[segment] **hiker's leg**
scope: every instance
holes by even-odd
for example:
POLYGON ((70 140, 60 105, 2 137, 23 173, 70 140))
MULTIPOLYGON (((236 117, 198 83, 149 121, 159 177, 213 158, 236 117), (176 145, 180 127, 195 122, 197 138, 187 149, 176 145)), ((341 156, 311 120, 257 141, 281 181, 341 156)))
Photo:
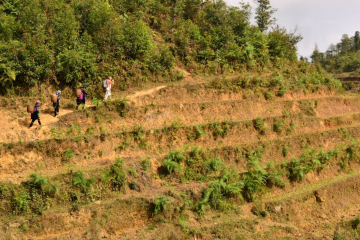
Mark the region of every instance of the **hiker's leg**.
POLYGON ((109 95, 109 91, 106 91, 105 97, 104 100, 105 101, 108 99, 109 95))
POLYGON ((31 121, 29 128, 30 126, 30 129, 35 121, 35 119, 32 119, 32 123, 31 121))
POLYGON ((41 125, 40 118, 38 118, 38 122, 40 126, 41 125))

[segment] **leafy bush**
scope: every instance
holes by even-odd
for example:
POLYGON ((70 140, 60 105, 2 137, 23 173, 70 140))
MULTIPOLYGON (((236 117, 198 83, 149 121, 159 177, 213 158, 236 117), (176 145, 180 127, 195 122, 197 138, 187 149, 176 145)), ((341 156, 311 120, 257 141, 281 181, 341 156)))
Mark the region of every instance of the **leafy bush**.
POLYGON ((225 199, 237 196, 240 197, 241 195, 241 191, 243 186, 242 182, 232 183, 228 183, 222 179, 211 182, 209 187, 202 192, 202 199, 196 203, 196 209, 199 214, 204 214, 206 210, 206 206, 212 207, 212 208, 220 210, 228 208, 228 205, 225 199))
POLYGON ((166 174, 170 174, 174 172, 175 171, 180 173, 181 171, 182 173, 182 167, 178 163, 168 159, 167 158, 164 162, 163 160, 162 166, 166 174))
POLYGON ((306 167, 302 165, 301 160, 296 158, 294 158, 290 161, 292 162, 289 162, 287 167, 289 172, 288 173, 289 179, 292 181, 300 182, 301 181, 305 178, 307 173, 307 169, 306 167))
POLYGON ((168 160, 179 163, 183 162, 186 158, 183 154, 183 151, 171 150, 167 153, 166 160, 168 160))
POLYGON ((123 170, 124 167, 123 160, 122 158, 117 158, 115 164, 111 165, 110 169, 105 173, 102 177, 105 183, 105 186, 109 181, 115 190, 119 190, 126 185, 126 179, 127 175, 126 174, 123 170))
POLYGON ((166 210, 167 210, 167 204, 169 200, 163 195, 159 195, 161 196, 157 196, 155 201, 154 204, 154 210, 152 214, 152 216, 154 216, 166 210))
POLYGON ((73 173, 73 178, 72 182, 73 186, 80 188, 82 192, 86 193, 90 191, 92 188, 93 183, 97 180, 94 178, 85 178, 84 174, 80 171, 73 173))
POLYGON ((65 150, 63 153, 63 157, 65 160, 69 160, 69 159, 74 157, 74 155, 73 151, 68 149, 69 150, 65 150))
POLYGON ((150 160, 146 159, 141 162, 141 166, 142 170, 147 171, 148 171, 151 166, 152 166, 152 162, 150 160))
POLYGON ((224 164, 222 159, 218 158, 214 158, 206 162, 205 163, 205 167, 207 171, 208 172, 219 171, 223 168, 224 164))
POLYGON ((267 129, 266 128, 264 123, 262 119, 258 117, 259 118, 255 118, 253 121, 254 127, 258 132, 259 130, 259 133, 263 135, 265 134, 267 129))

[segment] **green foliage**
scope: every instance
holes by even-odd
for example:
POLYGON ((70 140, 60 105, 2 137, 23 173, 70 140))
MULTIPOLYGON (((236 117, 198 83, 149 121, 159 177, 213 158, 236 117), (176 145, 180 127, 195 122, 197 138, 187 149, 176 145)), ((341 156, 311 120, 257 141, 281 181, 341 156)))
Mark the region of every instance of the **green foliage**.
POLYGON ((48 181, 46 177, 42 177, 35 173, 34 173, 30 175, 30 179, 27 183, 31 186, 30 187, 35 189, 39 191, 43 191, 45 187, 48 183, 48 181))
POLYGON ((228 132, 233 126, 232 124, 222 123, 218 121, 215 123, 213 123, 211 127, 213 128, 213 135, 216 139, 217 138, 221 136, 221 137, 225 137, 228 133, 228 132))
POLYGON ((139 189, 138 188, 137 183, 134 181, 132 181, 129 185, 130 189, 135 190, 139 189))
POLYGON ((183 151, 171 150, 167 153, 166 160, 167 160, 179 163, 183 162, 185 159, 185 155, 184 157, 183 151))
POLYGON ((74 157, 74 155, 73 151, 68 149, 69 150, 65 150, 63 153, 63 157, 65 160, 69 160, 69 159, 74 157))
POLYGON ((338 73, 347 72, 352 72, 359 73, 360 68, 359 33, 360 32, 356 31, 354 36, 350 36, 346 34, 343 35, 339 42, 335 44, 331 44, 325 52, 320 52, 317 45, 316 45, 311 57, 313 63, 319 63, 323 67, 329 72, 334 72, 338 73))
POLYGON ((26 194, 22 193, 19 194, 14 196, 13 200, 12 200, 11 204, 13 208, 17 214, 21 213, 25 213, 29 211, 29 204, 30 196, 26 194))
POLYGON ((202 195, 202 199, 196 203, 196 209, 199 214, 204 214, 207 206, 216 209, 221 210, 226 210, 229 206, 225 199, 237 196, 237 197, 241 197, 241 191, 243 186, 242 182, 232 183, 228 183, 222 179, 211 182, 209 187, 203 190, 202 195))
POLYGON ((284 157, 286 157, 288 155, 289 151, 289 147, 285 146, 284 147, 282 151, 284 157))
POLYGON ((256 14, 255 18, 257 22, 257 24, 259 28, 262 32, 266 31, 269 27, 271 25, 275 22, 275 19, 271 17, 276 11, 277 9, 272 8, 269 0, 255 0, 255 3, 258 5, 256 9, 256 14))
POLYGON ((142 161, 141 164, 141 169, 145 171, 147 171, 151 168, 152 164, 152 162, 148 159, 146 159, 142 161))
POLYGON ((253 201, 257 198, 257 194, 260 189, 266 184, 267 177, 267 173, 265 169, 261 166, 257 159, 257 155, 255 153, 253 156, 248 159, 250 159, 247 164, 248 172, 244 174, 241 181, 243 185, 243 188, 242 193, 244 197, 247 201, 253 201))
MULTIPOLYGON (((13 1, 0 1, 0 81, 5 86, 32 86, 38 83, 44 83, 51 79, 55 79, 56 84, 65 84, 74 86, 80 82, 93 86, 99 85, 99 78, 109 74, 114 76, 122 82, 114 87, 122 88, 128 84, 140 84, 149 80, 158 80, 160 75, 171 81, 183 78, 183 72, 173 70, 177 60, 189 70, 213 74, 220 73, 228 69, 237 70, 241 64, 251 67, 262 66, 270 61, 277 63, 284 59, 295 61, 296 47, 299 38, 296 34, 277 29, 271 31, 267 34, 262 33, 271 23, 271 15, 274 11, 265 0, 258 0, 257 17, 259 28, 250 25, 251 8, 249 4, 241 3, 239 7, 227 6, 224 1, 210 1, 205 4, 201 0, 176 2, 155 0, 143 1, 130 1, 126 0, 104 1, 84 0, 34 1, 28 2, 23 0, 13 1)), ((124 116, 126 111, 121 110, 120 114, 124 116)))
POLYGON ((76 187, 80 188, 81 191, 85 193, 89 192, 92 188, 93 183, 97 180, 94 178, 86 178, 82 172, 80 171, 73 173, 73 178, 72 183, 74 187, 76 187))
POLYGON ((157 196, 155 201, 154 204, 154 210, 152 214, 152 216, 155 216, 161 212, 166 211, 167 209, 167 205, 169 200, 163 195, 159 195, 161 196, 157 196))
POLYGON ((285 120, 281 121, 278 121, 274 123, 273 128, 274 132, 276 132, 279 136, 282 132, 285 124, 285 120))
POLYGON ((264 135, 266 133, 267 129, 265 126, 265 125, 262 119, 258 117, 259 118, 255 118, 253 121, 254 127, 257 131, 259 131, 260 134, 264 135))
POLYGON ((138 177, 138 174, 135 169, 131 168, 128 169, 129 175, 131 175, 136 178, 138 177))
POLYGON ((169 159, 165 159, 167 160, 163 161, 162 166, 166 174, 170 174, 174 172, 174 171, 178 172, 182 172, 182 167, 178 163, 173 161, 169 159))
POLYGON ((271 100, 275 97, 274 96, 270 91, 266 91, 264 95, 265 99, 267 100, 271 100))
POLYGON ((205 167, 207 172, 219 171, 222 170, 222 169, 224 165, 223 160, 219 158, 215 158, 211 159, 205 163, 206 167, 205 167))
POLYGON ((121 158, 117 158, 115 164, 111 165, 110 169, 105 173, 102 177, 105 183, 105 185, 110 182, 111 186, 116 190, 120 190, 122 188, 126 185, 126 180, 127 176, 125 172, 123 171, 124 167, 123 159, 121 158))

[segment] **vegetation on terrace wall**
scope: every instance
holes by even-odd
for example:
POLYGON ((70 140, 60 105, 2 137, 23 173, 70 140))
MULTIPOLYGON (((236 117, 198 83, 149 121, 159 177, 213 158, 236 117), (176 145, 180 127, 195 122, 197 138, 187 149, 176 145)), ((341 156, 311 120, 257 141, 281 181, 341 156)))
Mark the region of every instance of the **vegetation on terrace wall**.
POLYGON ((245 67, 257 68, 281 62, 296 61, 296 44, 302 37, 279 27, 264 33, 256 26, 251 26, 249 21, 251 10, 249 5, 242 3, 240 7, 230 7, 222 0, 212 1, 190 0, 148 0, 144 1, 116 0, 107 1, 89 0, 52 1, 48 0, 0 0, 0 81, 3 86, 19 87, 47 83, 65 85, 92 84, 109 75, 115 76, 123 84, 117 84, 123 88, 129 85, 162 79, 175 80, 182 76, 174 70, 174 66, 178 65, 192 72, 213 74, 229 70, 235 70, 245 67))

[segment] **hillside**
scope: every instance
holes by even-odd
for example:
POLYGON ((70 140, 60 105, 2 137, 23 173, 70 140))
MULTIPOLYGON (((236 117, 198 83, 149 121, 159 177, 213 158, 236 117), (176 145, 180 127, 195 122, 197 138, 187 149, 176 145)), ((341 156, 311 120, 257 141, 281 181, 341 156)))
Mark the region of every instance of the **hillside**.
POLYGON ((110 1, 86 0, 57 1, 47 0, 41 1, 1 0, 0 7, 0 80, 7 90, 1 89, 1 94, 28 94, 29 86, 37 95, 40 89, 51 87, 56 88, 87 86, 90 91, 94 93, 101 80, 110 75, 117 81, 116 88, 124 90, 129 87, 142 86, 150 82, 173 82, 183 78, 186 71, 198 75, 212 75, 251 70, 261 71, 268 68, 278 69, 296 60, 296 44, 302 37, 279 27, 265 33, 261 32, 259 28, 250 24, 249 20, 251 13, 250 5, 242 4, 241 8, 227 6, 223 0, 211 1, 192 0, 170 1, 151 0, 141 1, 118 0, 110 1))
POLYGON ((5 117, 1 125, 1 194, 2 224, 1 235, 6 239, 30 238, 35 239, 215 239, 331 238, 335 235, 353 237, 358 209, 358 176, 359 96, 354 94, 338 94, 338 84, 324 79, 324 84, 292 85, 281 95, 270 83, 279 76, 260 75, 252 77, 255 73, 248 72, 249 76, 213 77, 207 78, 197 77, 172 84, 138 91, 116 92, 116 101, 104 103, 95 99, 84 109, 74 111, 73 99, 65 99, 58 119, 53 119, 49 103, 42 106, 43 126, 28 130, 28 119, 22 112, 30 98, 1 98, 1 112, 5 117))
POLYGON ((241 8, 229 7, 223 1, 165 0, 134 1, 126 0, 103 1, 91 0, 50 1, 0 0, 0 79, 3 86, 0 98, 0 229, 0 239, 358 239, 360 226, 359 202, 360 98, 356 91, 350 92, 318 65, 296 60, 296 43, 302 38, 279 27, 264 31, 249 23, 250 9, 244 3, 241 8), (110 74, 116 79, 111 101, 103 102, 100 81, 110 74), (41 100, 40 113, 42 125, 29 128, 30 118, 25 106, 41 100), (74 88, 86 84, 90 93, 85 107, 75 110, 74 88), (56 89, 63 90, 59 118, 54 118, 49 96, 56 89))

